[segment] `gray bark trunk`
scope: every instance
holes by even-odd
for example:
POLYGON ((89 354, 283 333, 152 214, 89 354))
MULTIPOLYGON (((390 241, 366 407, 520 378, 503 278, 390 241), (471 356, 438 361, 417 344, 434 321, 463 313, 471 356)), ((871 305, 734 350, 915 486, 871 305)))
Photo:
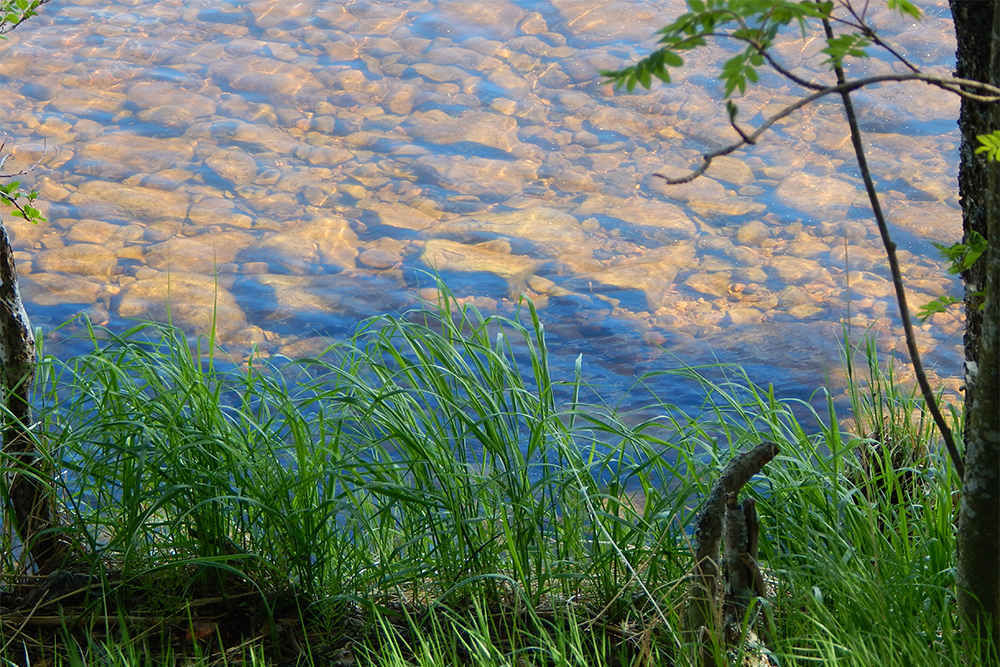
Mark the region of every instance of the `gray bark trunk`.
MULTIPOLYGON (((963 100, 960 121, 962 140, 959 182, 965 237, 975 230, 988 240, 989 249, 966 274, 966 341, 965 465, 959 523, 956 580, 959 611, 968 637, 992 635, 992 646, 982 644, 985 654, 978 656, 980 664, 994 664, 1000 651, 1000 301, 1000 165, 974 153, 978 136, 1000 128, 1000 107, 963 100)), ((1000 82, 1000 3, 951 0, 958 46, 956 75, 996 85, 1000 82)))
POLYGON ((53 529, 53 514, 46 467, 30 431, 32 423, 30 391, 35 369, 35 342, 32 328, 20 296, 12 248, 6 229, 0 222, 0 361, 2 365, 4 398, 9 412, 4 427, 4 451, 6 462, 13 470, 8 479, 7 498, 11 522, 21 539, 25 550, 40 572, 54 567, 58 546, 53 529))

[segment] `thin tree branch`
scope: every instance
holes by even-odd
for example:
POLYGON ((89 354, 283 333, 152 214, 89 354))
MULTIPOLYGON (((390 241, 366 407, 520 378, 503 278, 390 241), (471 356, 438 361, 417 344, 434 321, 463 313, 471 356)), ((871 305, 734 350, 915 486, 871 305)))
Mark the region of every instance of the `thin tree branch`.
POLYGON ((749 144, 755 143, 763 133, 780 120, 819 99, 831 94, 844 94, 879 83, 893 82, 921 81, 957 94, 964 98, 990 103, 1000 102, 1000 88, 976 81, 952 77, 945 77, 916 72, 918 73, 880 75, 843 82, 823 89, 805 97, 785 107, 773 116, 769 118, 751 134, 745 136, 742 131, 740 141, 703 155, 703 164, 683 177, 677 178, 670 178, 658 173, 654 175, 671 184, 683 184, 694 180, 706 172, 713 159, 727 155, 749 144), (990 95, 978 95, 964 91, 962 87, 970 88, 987 92, 990 95))
MULTIPOLYGON (((850 128, 852 142, 865 187, 888 259, 905 338, 914 371, 925 402, 944 440, 953 464, 960 477, 964 477, 964 465, 956 446, 952 432, 943 416, 925 373, 917 346, 908 307, 905 289, 894 242, 891 237, 868 165, 861 133, 849 91, 844 89, 840 93, 850 128)), ((842 66, 835 63, 834 70, 840 84, 845 83, 846 77, 842 66)), ((832 39, 834 35, 829 21, 824 18, 823 23, 828 39, 832 39)))

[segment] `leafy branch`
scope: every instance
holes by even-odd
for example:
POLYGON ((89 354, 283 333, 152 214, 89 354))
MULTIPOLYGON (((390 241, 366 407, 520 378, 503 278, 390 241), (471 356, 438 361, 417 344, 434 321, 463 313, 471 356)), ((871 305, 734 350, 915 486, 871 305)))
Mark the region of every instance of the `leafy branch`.
MULTIPOLYGON (((45 222, 46 218, 42 216, 41 211, 33 205, 38 196, 38 192, 33 189, 27 192, 21 190, 21 181, 13 181, 0 184, 0 205, 11 206, 15 209, 10 214, 14 217, 19 217, 34 223, 45 222)), ((0 179, 12 178, 27 173, 35 168, 41 160, 41 158, 29 168, 12 173, 0 173, 0 179)), ((9 153, 0 158, 0 168, 1 170, 13 153, 9 153)), ((5 149, 6 140, 0 144, 0 153, 5 149)))
POLYGON ((37 9, 50 0, 3 0, 0 4, 0 39, 6 39, 3 35, 15 29, 22 23, 32 17, 37 15, 37 9))
MULTIPOLYGON (((848 0, 837 0, 836 5, 845 10, 848 17, 834 16, 835 3, 827 0, 688 0, 689 12, 659 31, 661 48, 635 65, 617 72, 603 72, 615 85, 631 90, 638 84, 649 87, 654 77, 669 83, 669 68, 683 65, 681 53, 707 43, 707 38, 728 38, 747 44, 746 48, 724 64, 719 76, 724 84, 726 99, 738 90, 744 94, 747 81, 759 81, 758 69, 766 62, 787 78, 814 92, 787 106, 750 133, 736 124, 738 108, 732 100, 727 99, 726 106, 730 123, 740 138, 737 142, 703 155, 701 166, 679 179, 654 174, 672 184, 689 182, 704 174, 714 159, 756 142, 762 134, 776 122, 803 107, 830 94, 839 94, 847 118, 856 158, 888 260, 906 343, 921 392, 960 477, 964 476, 964 466, 949 425, 944 418, 925 374, 914 334, 895 243, 892 239, 869 169, 860 130, 850 93, 873 84, 891 81, 922 81, 971 100, 989 103, 1000 102, 1000 88, 972 80, 924 74, 881 40, 865 20, 868 2, 859 13, 848 0), (836 79, 836 85, 813 84, 793 75, 768 54, 781 27, 797 23, 805 37, 807 23, 816 20, 821 23, 826 45, 822 50, 836 79), (865 58, 869 55, 865 48, 873 44, 884 48, 908 68, 910 73, 877 76, 847 81, 843 66, 845 58, 865 58), (835 22, 853 31, 836 35, 832 27, 835 22)), ((983 253, 980 244, 972 242, 953 246, 954 261, 960 267, 970 266, 983 253)), ((887 6, 905 16, 920 18, 920 10, 908 0, 888 0, 887 6)), ((1000 133, 983 138, 981 150, 996 159, 1000 152, 1000 133)))

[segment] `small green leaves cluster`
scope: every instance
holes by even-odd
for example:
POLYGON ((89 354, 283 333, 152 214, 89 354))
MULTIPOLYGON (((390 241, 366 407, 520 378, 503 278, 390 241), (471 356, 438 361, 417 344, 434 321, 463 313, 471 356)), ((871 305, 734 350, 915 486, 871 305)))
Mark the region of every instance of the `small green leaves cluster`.
POLYGON ((709 37, 727 37, 746 43, 747 48, 726 62, 721 77, 725 83, 727 96, 737 89, 744 93, 747 80, 755 82, 759 78, 756 69, 764 63, 763 55, 773 42, 780 28, 795 21, 804 28, 806 19, 827 17, 833 9, 833 2, 773 0, 687 0, 690 11, 659 31, 659 43, 663 46, 638 63, 620 71, 601 72, 619 87, 625 86, 630 92, 637 84, 649 88, 654 77, 666 83, 670 82, 669 68, 683 66, 682 53, 704 45, 709 37))
POLYGON ((0 7, 0 39, 4 39, 2 35, 12 30, 29 18, 37 15, 37 9, 48 0, 1 0, 0 7))
MULTIPOLYGON (((987 241, 982 235, 975 231, 971 231, 967 243, 955 243, 950 246, 934 243, 942 257, 949 262, 948 274, 958 274, 969 269, 987 249, 987 241)), ((949 306, 961 301, 957 298, 949 296, 942 296, 927 303, 918 310, 918 317, 922 322, 934 314, 943 311, 949 306)))
POLYGON ((975 231, 970 231, 968 243, 958 243, 948 246, 936 243, 934 244, 943 258, 950 263, 948 272, 952 274, 958 274, 970 268, 975 262, 987 249, 987 241, 982 235, 975 231))
POLYGON ((916 20, 921 19, 921 11, 913 3, 906 0, 888 0, 886 5, 889 10, 898 11, 901 15, 905 16, 907 15, 916 20))
POLYGON ((980 146, 974 151, 978 154, 985 153, 988 161, 1000 161, 1000 129, 991 133, 977 136, 980 146))
MULTIPOLYGON (((670 83, 669 69, 683 66, 682 53, 706 44, 707 38, 728 38, 744 43, 746 48, 725 62, 720 77, 724 81, 726 98, 737 90, 744 94, 748 80, 755 83, 759 77, 757 70, 762 64, 780 29, 795 23, 805 35, 807 21, 829 19, 836 5, 833 1, 799 0, 686 0, 690 11, 659 31, 661 47, 640 62, 621 70, 601 72, 617 86, 632 91, 637 84, 649 89, 653 78, 670 83)), ((862 58, 869 56, 865 49, 871 42, 862 26, 857 26, 861 32, 843 33, 826 40, 827 63, 840 67, 846 57, 862 58)), ((921 11, 908 0, 888 0, 887 7, 904 14, 919 19, 921 11)))
POLYGON ((39 210, 33 206, 38 194, 34 189, 26 193, 20 189, 20 181, 12 181, 5 184, 0 184, 0 203, 7 206, 14 206, 14 211, 10 214, 15 217, 19 217, 34 223, 46 221, 39 210))
POLYGON ((863 49, 871 43, 869 39, 857 33, 844 34, 831 38, 827 40, 827 46, 821 51, 829 56, 825 63, 831 64, 835 67, 842 67, 844 58, 848 56, 858 58, 866 58, 870 55, 863 49))

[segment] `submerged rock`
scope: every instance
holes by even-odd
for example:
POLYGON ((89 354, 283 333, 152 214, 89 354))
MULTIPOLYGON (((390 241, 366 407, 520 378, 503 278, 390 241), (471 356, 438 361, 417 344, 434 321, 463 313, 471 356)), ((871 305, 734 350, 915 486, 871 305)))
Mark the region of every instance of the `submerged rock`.
POLYGON ((22 298, 27 302, 41 306, 54 306, 66 304, 93 304, 97 299, 102 284, 89 280, 53 273, 33 273, 29 275, 20 275, 19 280, 19 285, 22 298))
POLYGON ((674 241, 693 237, 696 232, 695 226, 679 206, 665 202, 637 197, 626 200, 608 196, 595 195, 588 198, 579 208, 577 212, 582 215, 604 214, 639 227, 640 232, 657 241, 674 241))
POLYGON ((396 228, 418 231, 427 229, 437 223, 437 218, 405 204, 375 202, 366 207, 375 214, 380 224, 396 228))
POLYGON ((155 269, 167 271, 178 271, 191 273, 214 274, 223 265, 235 260, 240 251, 254 243, 255 239, 250 234, 238 232, 223 232, 211 234, 205 234, 193 237, 180 237, 150 246, 147 250, 145 257, 148 266, 155 269))
POLYGON ((466 158, 458 157, 451 159, 434 156, 424 156, 414 162, 414 171, 418 176, 460 193, 471 195, 489 195, 499 197, 508 197, 522 192, 525 186, 527 167, 516 162, 512 162, 482 158, 466 158))
POLYGON ((575 264, 571 262, 566 264, 575 273, 572 283, 581 285, 592 282, 602 285, 644 292, 647 308, 655 311, 664 305, 678 272, 689 265, 695 257, 696 251, 692 245, 677 245, 657 248, 648 251, 645 256, 613 266, 608 266, 592 261, 575 264))
POLYGON ((110 282, 117 266, 117 259, 114 252, 107 247, 90 244, 78 244, 63 247, 50 249, 39 252, 35 260, 36 271, 45 272, 56 272, 96 278, 104 282, 110 282))
POLYGON ((233 186, 238 187, 250 184, 257 175, 258 167, 256 160, 245 151, 234 148, 216 150, 205 160, 205 164, 217 176, 225 182, 233 186))
POLYGON ((815 214, 818 209, 831 208, 845 209, 850 206, 859 194, 854 185, 832 176, 817 176, 803 172, 796 172, 782 180, 775 192, 777 197, 790 207, 809 214, 815 214))
POLYGON ((532 241, 553 257, 569 254, 589 253, 597 241, 592 235, 585 231, 576 217, 564 211, 546 207, 533 207, 525 209, 501 213, 481 213, 467 216, 438 225, 434 230, 435 234, 470 236, 483 235, 498 235, 532 241))
POLYGON ((412 116, 407 130, 410 136, 428 143, 442 145, 463 144, 476 145, 499 150, 518 157, 529 155, 532 151, 518 139, 518 123, 514 118, 487 113, 472 113, 455 118, 436 110, 412 116))
POLYGON ((178 166, 182 167, 188 164, 193 156, 193 142, 183 139, 167 139, 141 136, 123 132, 104 135, 85 144, 77 153, 75 159, 77 172, 106 179, 125 179, 139 173, 155 172, 178 166))
POLYGON ((275 98, 285 98, 300 95, 311 95, 321 91, 324 87, 309 71, 297 66, 274 59, 255 56, 249 56, 217 61, 209 68, 209 75, 222 85, 233 89, 275 98))
POLYGON ((265 262, 274 270, 282 269, 286 272, 296 275, 305 275, 323 272, 327 266, 338 270, 355 268, 359 242, 358 238, 347 220, 336 216, 314 220, 287 230, 268 235, 241 254, 242 261, 256 261, 265 262))
POLYGON ((88 217, 100 219, 114 219, 151 221, 168 220, 183 220, 187 218, 190 201, 186 194, 179 192, 169 192, 156 189, 102 181, 86 181, 80 185, 79 190, 70 197, 70 203, 77 207, 82 214, 88 217))
POLYGON ((212 276, 181 272, 166 272, 150 271, 142 278, 125 286, 114 301, 118 316, 125 318, 151 319, 163 322, 168 321, 188 332, 207 333, 214 328, 221 334, 229 334, 242 329, 246 326, 246 315, 229 289, 232 277, 212 276))
POLYGON ((506 252, 498 252, 496 244, 469 245, 441 239, 433 239, 426 242, 420 259, 428 266, 436 271, 479 272, 491 273, 505 279, 510 287, 512 296, 516 296, 523 288, 526 281, 544 263, 526 256, 509 254, 509 244, 506 252))

